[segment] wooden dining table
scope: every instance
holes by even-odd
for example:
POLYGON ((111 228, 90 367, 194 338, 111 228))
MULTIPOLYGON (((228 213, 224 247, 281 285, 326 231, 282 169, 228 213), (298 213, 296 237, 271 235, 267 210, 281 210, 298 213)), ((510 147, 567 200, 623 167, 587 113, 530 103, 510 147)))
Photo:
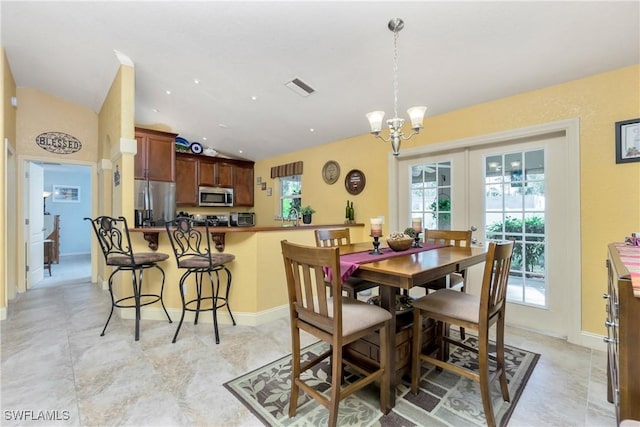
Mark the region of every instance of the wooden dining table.
MULTIPOLYGON (((484 248, 446 246, 421 252, 395 256, 391 258, 359 264, 358 268, 352 273, 351 277, 359 278, 379 284, 380 305, 391 313, 391 331, 396 331, 396 295, 400 289, 408 290, 416 286, 422 285, 443 277, 451 273, 463 271, 472 266, 484 262, 486 258, 486 252, 484 248)), ((396 333, 390 333, 388 337, 387 348, 389 365, 395 373, 396 339, 396 333)), ((372 243, 356 243, 340 246, 340 254, 343 255, 372 249, 372 243)), ((395 406, 395 389, 398 383, 399 379, 392 375, 391 388, 391 406, 395 406)))

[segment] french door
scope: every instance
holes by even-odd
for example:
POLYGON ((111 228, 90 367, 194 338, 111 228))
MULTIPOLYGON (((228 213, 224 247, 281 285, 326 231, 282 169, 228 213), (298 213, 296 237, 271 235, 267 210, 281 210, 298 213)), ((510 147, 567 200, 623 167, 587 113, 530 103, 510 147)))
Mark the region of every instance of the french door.
MULTIPOLYGON (((568 155, 566 134, 551 133, 532 138, 507 140, 497 144, 473 144, 444 152, 433 151, 423 155, 400 160, 397 167, 398 203, 398 223, 400 227, 419 211, 423 212, 425 224, 436 224, 439 228, 472 229, 474 244, 482 247, 492 240, 514 240, 514 254, 509 282, 507 317, 507 323, 557 336, 570 335, 571 318, 579 317, 580 308, 574 296, 569 295, 570 283, 579 273, 567 268, 567 253, 573 248, 570 222, 580 220, 570 217, 568 205, 570 187, 567 173, 568 155), (440 199, 446 196, 450 203, 450 212, 438 210, 440 199), (450 224, 439 220, 447 217, 441 214, 450 214, 450 224)), ((468 272, 468 293, 479 293, 482 277, 482 265, 468 272)))

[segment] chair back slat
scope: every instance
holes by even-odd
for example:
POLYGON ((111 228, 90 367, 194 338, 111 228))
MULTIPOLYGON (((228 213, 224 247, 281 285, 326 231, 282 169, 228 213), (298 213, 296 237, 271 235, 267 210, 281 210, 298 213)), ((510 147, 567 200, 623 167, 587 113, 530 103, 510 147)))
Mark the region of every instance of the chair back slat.
MULTIPOLYGON (((334 271, 339 271, 339 249, 335 247, 324 247, 320 248, 304 246, 290 243, 285 240, 281 242, 289 299, 291 310, 292 320, 298 319, 325 330, 342 333, 341 321, 342 303, 341 298, 330 298, 326 285, 325 268, 330 268, 334 271)), ((339 274, 333 274, 331 284, 335 295, 340 295, 341 282, 340 284, 339 274)))
POLYGON ((83 219, 90 221, 93 229, 97 238, 104 256, 107 264, 110 258, 118 256, 119 257, 123 256, 130 257, 132 266, 134 263, 134 259, 132 246, 128 229, 126 218, 120 217, 99 216, 94 219, 90 218, 83 219))
POLYGON ((334 247, 349 244, 351 243, 350 236, 350 232, 349 228, 344 228, 342 229, 319 229, 315 230, 315 238, 317 247, 334 247))
POLYGON ((425 230, 425 242, 432 243, 446 244, 458 247, 464 246, 465 247, 470 247, 472 231, 470 230, 425 230))
POLYGON ((209 229, 207 225, 201 226, 197 225, 192 218, 180 217, 173 220, 166 222, 165 225, 178 267, 181 260, 187 257, 201 257, 209 259, 211 265, 212 263, 210 237, 209 229))
POLYGON ((480 310, 480 325, 486 324, 490 325, 498 312, 504 312, 505 306, 506 294, 514 242, 510 241, 508 242, 493 242, 489 243, 482 284, 480 310))

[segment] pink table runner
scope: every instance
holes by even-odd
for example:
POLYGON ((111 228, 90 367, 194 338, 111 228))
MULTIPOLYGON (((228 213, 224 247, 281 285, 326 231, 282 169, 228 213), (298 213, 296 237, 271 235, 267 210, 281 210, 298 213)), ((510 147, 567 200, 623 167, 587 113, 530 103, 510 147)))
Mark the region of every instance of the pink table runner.
POLYGON ((619 253, 622 264, 626 267, 630 274, 634 296, 640 299, 640 246, 633 246, 622 244, 615 245, 619 253))
MULTIPOLYGON (((397 252, 389 248, 381 248, 382 255, 374 255, 369 253, 371 250, 346 254, 340 256, 341 281, 344 283, 359 267, 359 265, 367 263, 375 262, 394 257, 408 255, 448 246, 450 245, 442 244, 426 243, 422 242, 420 248, 409 248, 408 250, 397 252)), ((333 273, 330 268, 325 268, 325 273, 327 277, 327 280, 331 280, 333 273)))

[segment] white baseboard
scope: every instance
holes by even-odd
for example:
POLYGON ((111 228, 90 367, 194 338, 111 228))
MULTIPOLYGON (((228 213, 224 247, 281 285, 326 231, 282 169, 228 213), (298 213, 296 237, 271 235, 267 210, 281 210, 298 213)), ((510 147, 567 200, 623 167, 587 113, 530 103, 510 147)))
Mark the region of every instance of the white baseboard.
MULTIPOLYGON (((236 312, 232 310, 233 315, 238 325, 251 326, 257 326, 289 315, 289 304, 255 313, 241 312, 236 312)), ((166 321, 166 316, 162 307, 142 307, 141 312, 141 319, 150 320, 166 321)), ((217 311, 217 319, 220 324, 232 324, 232 321, 226 308, 224 307, 217 311)), ((124 319, 135 319, 135 310, 131 309, 117 309, 117 314, 124 319)), ((174 322, 179 321, 182 311, 181 309, 173 308, 167 310, 170 316, 174 322)), ((200 314, 199 323, 213 323, 213 316, 208 312, 204 312, 200 314)), ((185 315, 185 321, 190 322, 194 321, 195 316, 195 312, 187 312, 185 315)))
POLYGON ((589 332, 582 331, 580 335, 580 342, 575 344, 593 349, 607 352, 607 345, 604 341, 604 336, 596 334, 589 332))
POLYGON ((1 307, 0 310, 0 321, 2 320, 6 320, 7 316, 7 308, 5 307, 1 307))

